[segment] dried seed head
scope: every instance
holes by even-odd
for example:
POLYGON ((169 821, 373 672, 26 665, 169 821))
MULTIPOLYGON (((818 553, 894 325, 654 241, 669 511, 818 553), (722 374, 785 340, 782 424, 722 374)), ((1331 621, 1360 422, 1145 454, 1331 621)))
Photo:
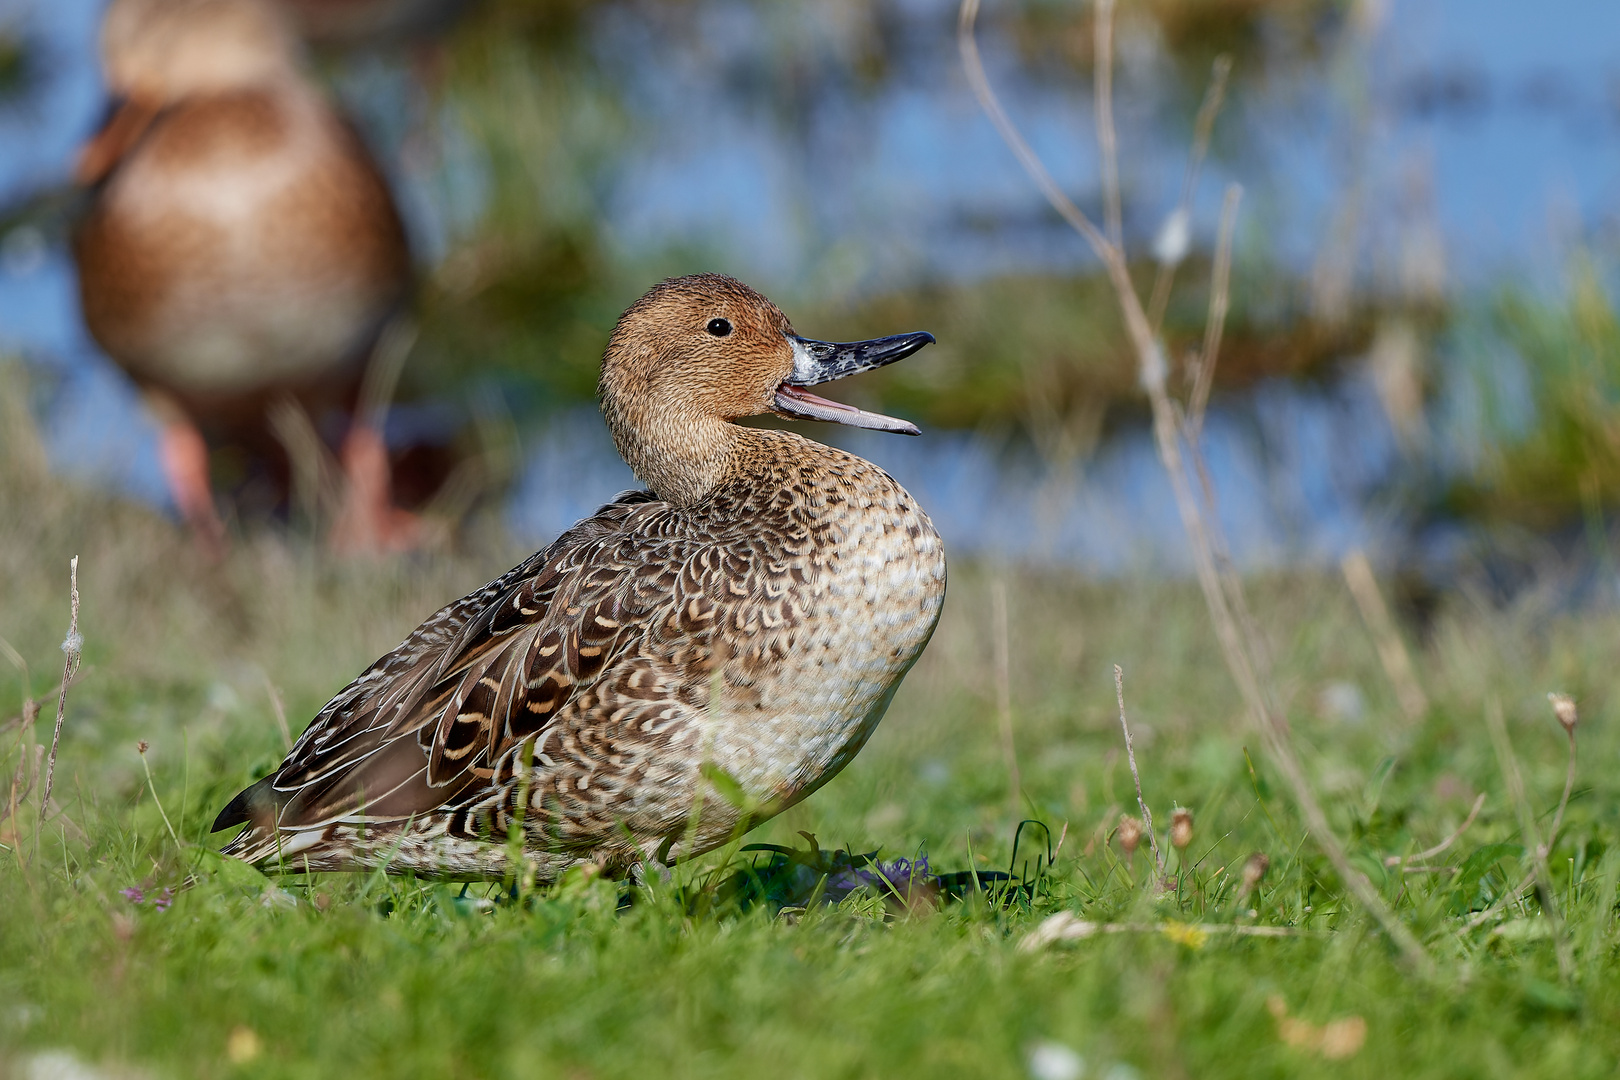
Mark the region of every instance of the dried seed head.
POLYGON ((1553 692, 1547 695, 1557 719, 1567 732, 1573 734, 1578 722, 1578 715, 1575 701, 1569 694, 1553 692))
POLYGON ((1134 854, 1141 841, 1143 828, 1140 820, 1129 815, 1121 815, 1116 835, 1121 848, 1128 857, 1134 854))
POLYGON ((144 756, 149 748, 148 742, 144 740, 137 741, 137 750, 140 755, 144 756))
POLYGON ((1183 808, 1178 808, 1173 811, 1170 830, 1170 841, 1177 850, 1185 850, 1192 840, 1193 836, 1193 816, 1190 810, 1183 808))
POLYGON ((1251 854, 1245 862, 1242 870, 1241 889, 1242 895, 1246 896, 1252 893, 1259 885, 1269 868, 1270 861, 1268 856, 1260 851, 1251 854))

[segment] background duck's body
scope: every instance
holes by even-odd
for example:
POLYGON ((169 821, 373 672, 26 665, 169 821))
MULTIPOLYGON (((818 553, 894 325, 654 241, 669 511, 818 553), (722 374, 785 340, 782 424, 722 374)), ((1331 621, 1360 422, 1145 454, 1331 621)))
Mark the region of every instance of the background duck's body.
MULTIPOLYGON (((605 407, 625 455, 661 493, 628 492, 508 574, 435 614, 333 700, 305 732, 279 770, 233 800, 215 825, 250 824, 224 851, 252 862, 278 859, 317 871, 371 867, 455 876, 498 876, 508 868, 506 838, 516 821, 540 881, 588 859, 618 873, 641 861, 699 854, 809 794, 844 767, 863 746, 937 624, 945 589, 944 547, 928 518, 899 484, 871 463, 796 435, 735 426, 657 388, 657 376, 631 370, 618 390, 606 371, 623 354, 626 368, 665 360, 617 330, 604 365, 605 407), (712 478, 687 491, 680 480, 712 468, 712 478)), ((764 386, 786 384, 796 369, 786 320, 771 307, 787 369, 767 369, 764 386)), ((866 367, 905 355, 932 338, 912 335, 879 343, 889 350, 866 367)), ((672 365, 676 382, 701 383, 704 355, 672 365)), ((714 302, 744 332, 735 297, 714 302)), ((701 328, 706 294, 693 305, 701 328)), ((717 385, 733 374, 718 366, 717 385)), ((793 402, 821 402, 799 392, 793 402)))
POLYGON ((255 399, 268 392, 352 385, 381 326, 403 300, 410 272, 403 232, 386 186, 355 137, 315 92, 294 82, 179 102, 156 115, 139 143, 110 172, 76 237, 85 319, 96 338, 138 382, 171 395, 195 414, 217 416, 254 409, 255 399))
MULTIPOLYGON (((123 100, 81 154, 80 181, 93 186, 91 206, 74 236, 83 312, 92 335, 147 393, 164 425, 164 463, 176 501, 201 537, 218 531, 209 485, 205 441, 229 440, 275 454, 265 417, 271 399, 291 394, 316 418, 332 408, 352 409, 370 347, 406 298, 412 271, 403 227, 385 182, 356 134, 297 68, 295 44, 272 11, 253 0, 124 0, 110 8, 103 30, 109 83, 123 100)), ((369 452, 380 439, 354 425, 369 452)))

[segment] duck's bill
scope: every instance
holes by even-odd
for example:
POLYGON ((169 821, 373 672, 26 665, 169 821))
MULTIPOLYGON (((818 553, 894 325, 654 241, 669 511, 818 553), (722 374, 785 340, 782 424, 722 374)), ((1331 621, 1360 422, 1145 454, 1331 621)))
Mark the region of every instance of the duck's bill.
POLYGON ((786 417, 815 420, 874 430, 919 436, 920 430, 909 422, 829 400, 808 392, 805 387, 842 378, 889 364, 912 354, 935 340, 931 334, 918 332, 865 341, 844 343, 825 342, 790 336, 795 361, 793 374, 779 386, 775 399, 775 411, 786 417))

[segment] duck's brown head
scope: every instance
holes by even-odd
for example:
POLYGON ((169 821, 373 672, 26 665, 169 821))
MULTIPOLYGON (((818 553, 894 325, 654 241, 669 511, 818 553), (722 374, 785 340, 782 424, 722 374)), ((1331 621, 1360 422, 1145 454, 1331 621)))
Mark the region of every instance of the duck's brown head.
POLYGON ((621 452, 637 474, 662 497, 680 503, 698 502, 725 474, 735 419, 767 413, 915 435, 919 430, 911 423, 826 400, 804 388, 875 368, 903 358, 935 340, 929 333, 913 333, 849 344, 818 341, 798 336, 787 318, 770 300, 741 282, 720 274, 700 274, 661 281, 629 308, 616 324, 604 355, 599 388, 604 412, 621 452))
POLYGON ((279 10, 262 0, 113 0, 103 19, 101 41, 102 60, 109 91, 115 96, 163 106, 189 96, 240 90, 297 73, 299 64, 299 46, 279 10))

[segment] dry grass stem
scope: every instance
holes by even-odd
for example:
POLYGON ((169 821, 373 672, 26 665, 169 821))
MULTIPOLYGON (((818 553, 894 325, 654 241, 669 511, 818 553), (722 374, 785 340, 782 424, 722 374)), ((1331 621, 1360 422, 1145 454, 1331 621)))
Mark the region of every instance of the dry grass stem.
MULTIPOLYGON (((1545 846, 1549 852, 1554 845, 1561 829, 1564 816, 1572 790, 1577 768, 1577 747, 1575 733, 1578 719, 1573 700, 1563 694, 1550 693, 1548 697, 1554 708, 1555 716, 1566 731, 1569 743, 1569 751, 1564 789, 1545 846)), ((1491 920, 1510 903, 1518 901, 1536 883, 1537 873, 1533 870, 1520 880, 1518 884, 1468 921, 1464 926, 1464 930, 1472 930, 1491 920)))
POLYGON ((59 688, 54 730, 46 766, 45 783, 39 806, 39 822, 35 832, 35 851, 37 855, 39 835, 48 814, 54 786, 54 774, 65 715, 65 704, 68 688, 77 672, 82 655, 83 640, 78 627, 80 596, 77 584, 77 569, 79 558, 76 554, 70 560, 70 626, 61 647, 65 655, 64 674, 59 688))
POLYGON ((1341 571, 1366 626, 1373 638, 1380 662, 1395 691, 1402 711, 1410 722, 1420 720, 1429 710, 1428 700, 1416 676, 1409 654, 1381 593, 1365 553, 1358 549, 1352 551, 1341 560, 1341 571))
POLYGON ((414 321, 407 317, 398 317, 390 322, 379 337, 364 375, 355 415, 355 422, 367 425, 380 433, 383 429, 403 368, 417 340, 418 330, 414 321))
POLYGON ((1203 346, 1199 356, 1195 382, 1189 402, 1188 417, 1188 441, 1194 448, 1198 446, 1208 401, 1211 393, 1225 322, 1229 309, 1230 275, 1237 214, 1243 193, 1241 184, 1228 184, 1224 198, 1212 273, 1211 292, 1203 346))
MULTIPOLYGON (((1176 229, 1189 229, 1193 200, 1202 164, 1207 153, 1215 122, 1223 102, 1232 63, 1230 55, 1222 53, 1215 58, 1206 92, 1195 122, 1194 135, 1178 204, 1172 214, 1176 229)), ((1150 321, 1156 331, 1161 328, 1175 273, 1185 255, 1185 251, 1177 253, 1177 257, 1162 259, 1149 302, 1150 321)), ((1231 186, 1227 197, 1231 198, 1231 186)))
POLYGON ((1112 121, 1112 21, 1114 0, 1097 0, 1095 9, 1094 98, 1097 115, 1098 138, 1102 148, 1102 179, 1106 236, 1116 249, 1123 249, 1122 216, 1116 134, 1112 121))
POLYGON ((293 500, 308 526, 315 529, 326 514, 334 513, 341 500, 340 467, 319 435, 305 408, 291 395, 283 395, 271 403, 267 414, 271 430, 287 454, 292 476, 293 500))
POLYGON ((1555 715, 1566 732, 1568 743, 1568 754, 1565 784, 1547 841, 1549 850, 1555 845, 1560 832, 1577 771, 1577 750, 1576 729, 1578 719, 1573 699, 1564 694, 1549 693, 1548 697, 1553 707, 1555 715))
POLYGON ((1065 194, 1007 116, 987 81, 973 31, 980 0, 963 0, 959 13, 958 42, 968 80, 979 102, 998 132, 1043 194, 1064 220, 1079 232, 1112 274, 1114 266, 1109 253, 1115 249, 1084 213, 1065 194))
POLYGON ((1487 702, 1485 710, 1486 722, 1509 795, 1518 813, 1524 843, 1532 857, 1533 873, 1536 880, 1543 913, 1552 929, 1561 977, 1567 982, 1573 977, 1573 957, 1561 915, 1557 905, 1547 860, 1548 848, 1542 844, 1535 822, 1535 816, 1524 787, 1522 775, 1507 732, 1498 700, 1493 696, 1487 702))
MULTIPOLYGON (((1486 795, 1482 792, 1476 799, 1467 817, 1453 832, 1437 845, 1410 856, 1390 856, 1385 859, 1385 866, 1392 867, 1401 865, 1403 861, 1420 862, 1436 856, 1449 849, 1475 821, 1486 800, 1486 795)), ((1405 872, 1418 872, 1433 869, 1408 865, 1405 872)))
POLYGON ((143 740, 137 744, 137 749, 149 790, 159 811, 160 815, 171 838, 178 848, 183 846, 173 826, 167 816, 166 812, 156 791, 154 782, 149 767, 146 756, 149 744, 143 740))
POLYGON ((1123 677, 1122 668, 1116 664, 1114 668, 1117 701, 1129 767, 1132 775, 1143 823, 1157 869, 1162 874, 1165 864, 1157 843, 1151 813, 1144 798, 1134 751, 1133 740, 1128 723, 1123 694, 1123 677))
MULTIPOLYGON (((1412 967, 1427 977, 1433 975, 1433 963, 1411 930, 1397 918, 1369 880, 1352 864, 1313 791, 1293 747, 1286 722, 1269 687, 1264 651, 1235 574, 1218 569, 1206 521, 1191 487, 1181 445, 1179 417, 1167 393, 1164 353, 1132 283, 1123 249, 1107 240, 1061 190, 1008 118, 988 82, 973 34, 979 0, 963 0, 959 21, 959 47, 968 79, 987 115, 1054 208, 1078 231, 1105 264, 1138 363, 1139 377, 1152 407, 1155 442, 1190 543, 1195 568, 1224 658, 1274 764, 1289 787, 1310 833, 1354 897, 1379 923, 1412 967)), ((1110 99, 1098 96, 1098 134, 1106 175, 1117 166, 1108 160, 1116 143, 1110 99)), ((1099 50, 1111 37, 1112 4, 1098 3, 1099 50)))
POLYGON ((1014 818, 1020 816, 1022 809, 1021 795, 1022 787, 1014 740, 1012 714, 1010 699, 1010 664, 1006 594, 1003 581, 995 581, 992 586, 993 645, 998 723, 1004 761, 1008 772, 1010 788, 1009 799, 1014 818))
POLYGON ((261 672, 264 684, 280 734, 287 752, 292 750, 294 743, 287 720, 283 703, 280 695, 267 674, 261 672))

